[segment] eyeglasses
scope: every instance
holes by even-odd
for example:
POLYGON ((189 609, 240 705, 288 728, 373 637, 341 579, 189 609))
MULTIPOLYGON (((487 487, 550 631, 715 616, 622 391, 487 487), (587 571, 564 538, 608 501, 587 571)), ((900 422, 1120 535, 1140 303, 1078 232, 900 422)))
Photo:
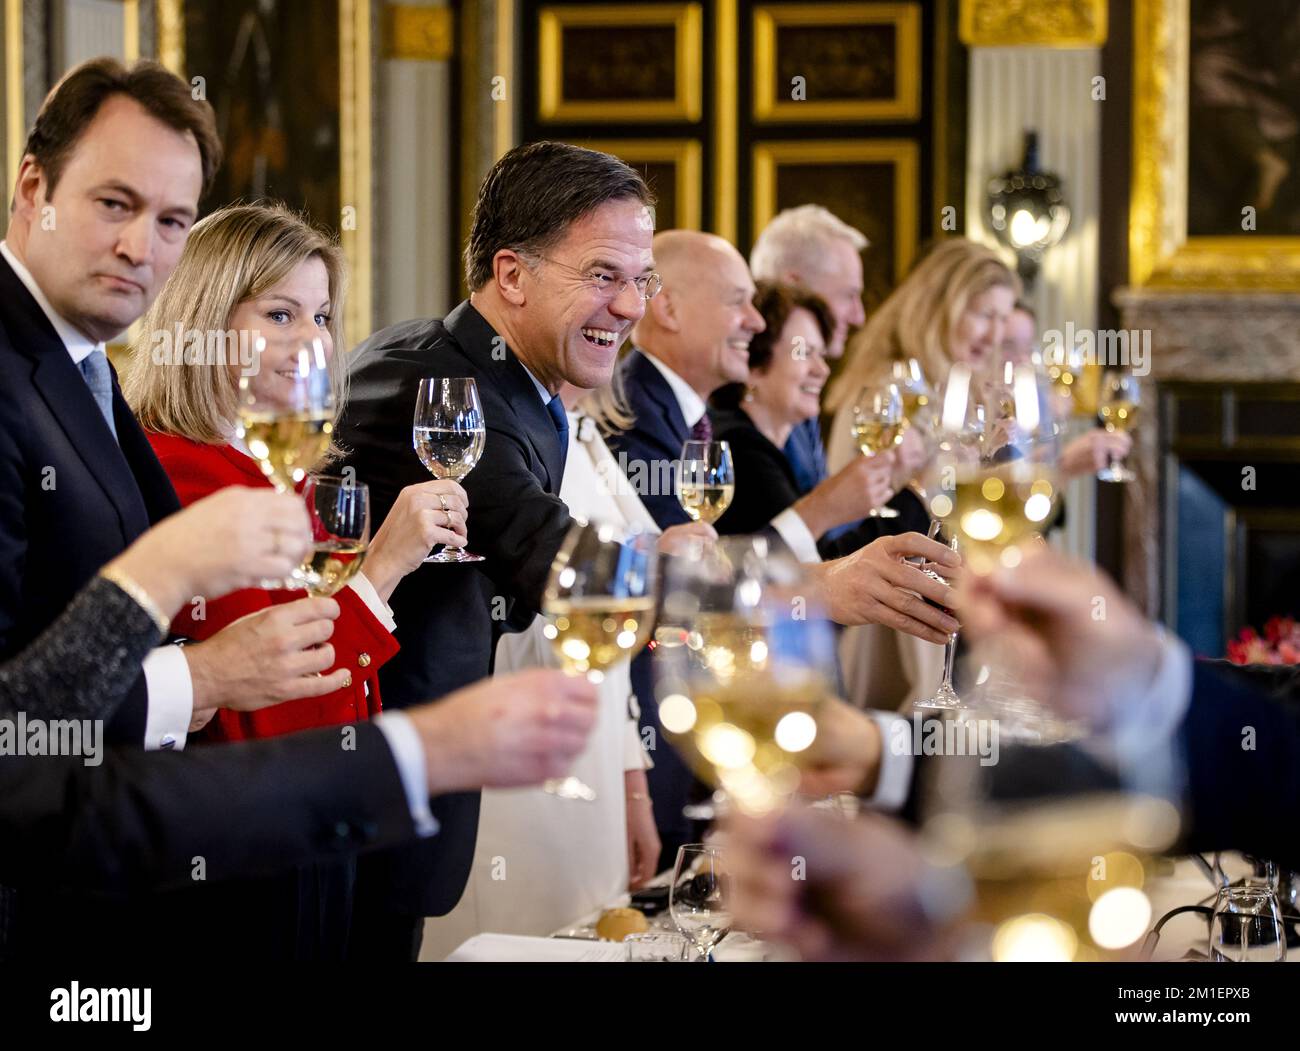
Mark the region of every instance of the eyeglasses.
POLYGON ((659 293, 662 288, 662 279, 658 273, 653 272, 633 278, 601 269, 582 270, 572 267, 546 256, 540 256, 539 258, 578 277, 604 298, 612 300, 623 294, 629 284, 634 286, 643 300, 649 300, 659 293))

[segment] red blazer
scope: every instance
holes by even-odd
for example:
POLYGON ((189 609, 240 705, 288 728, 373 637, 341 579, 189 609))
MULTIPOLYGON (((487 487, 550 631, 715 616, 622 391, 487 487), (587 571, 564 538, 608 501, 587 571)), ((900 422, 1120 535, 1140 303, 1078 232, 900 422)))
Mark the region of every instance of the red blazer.
MULTIPOLYGON (((271 737, 306 729, 345 724, 369 718, 382 709, 377 672, 399 649, 396 640, 351 588, 343 588, 335 597, 341 607, 330 641, 337 657, 331 671, 344 667, 352 671, 352 685, 316 698, 288 701, 250 714, 221 709, 203 733, 211 740, 226 741, 271 737)), ((232 485, 267 487, 271 485, 254 460, 228 445, 207 445, 177 436, 148 432, 149 441, 171 480, 182 505, 187 506, 217 490, 232 485)), ((244 589, 206 602, 203 620, 195 620, 193 606, 188 606, 171 621, 174 632, 202 641, 242 617, 267 607, 305 597, 303 591, 244 589)))

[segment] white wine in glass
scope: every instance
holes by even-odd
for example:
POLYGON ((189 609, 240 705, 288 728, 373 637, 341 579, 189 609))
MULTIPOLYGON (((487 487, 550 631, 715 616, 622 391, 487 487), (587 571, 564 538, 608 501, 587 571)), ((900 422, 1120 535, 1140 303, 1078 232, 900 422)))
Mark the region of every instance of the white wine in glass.
MULTIPOLYGON (((475 380, 471 378, 430 378, 420 380, 413 420, 413 447, 420 460, 435 478, 462 481, 476 465, 485 447, 486 434, 484 417, 475 380)), ((461 550, 451 551, 444 549, 423 559, 427 563, 483 562, 483 557, 461 550)))
POLYGON ((894 361, 891 368, 894 385, 899 389, 903 404, 903 427, 927 425, 934 410, 934 394, 918 361, 914 358, 894 361))
MULTIPOLYGON (((575 520, 554 560, 543 597, 542 612, 549 622, 542 628, 566 674, 600 683, 611 667, 636 655, 647 643, 654 623, 657 570, 657 538, 649 534, 628 534, 613 524, 575 520)), ((546 781, 542 789, 561 798, 593 801, 596 792, 574 776, 546 781)))
MULTIPOLYGON (((1140 413, 1140 399, 1138 380, 1129 373, 1114 371, 1104 377, 1098 411, 1099 416, 1106 430, 1113 433, 1129 433, 1136 427, 1140 413)), ((1099 480, 1115 482, 1127 482, 1135 479, 1136 474, 1121 461, 1112 457, 1108 466, 1097 474, 1099 480)))
MULTIPOLYGON (((311 467, 324 456, 332 440, 336 403, 327 354, 321 340, 311 340, 300 347, 289 369, 261 370, 241 376, 239 381, 237 435, 275 487, 282 492, 290 491, 303 481, 311 467)), ((265 349, 265 340, 259 338, 255 350, 259 364, 265 349)))
POLYGON ((299 571, 307 590, 315 596, 332 596, 348 584, 361 569, 370 541, 370 502, 368 486, 342 477, 310 477, 303 490, 315 540, 313 549, 304 561, 299 571))
POLYGON ((734 472, 729 444, 724 441, 687 441, 683 446, 677 472, 677 495, 679 503, 692 520, 713 524, 724 514, 734 498, 734 472))
MULTIPOLYGON (((864 456, 873 457, 887 453, 901 441, 906 422, 902 392, 897 385, 893 382, 864 387, 859 394, 853 410, 853 438, 864 456)), ((872 507, 867 517, 897 518, 900 513, 891 507, 872 507)))

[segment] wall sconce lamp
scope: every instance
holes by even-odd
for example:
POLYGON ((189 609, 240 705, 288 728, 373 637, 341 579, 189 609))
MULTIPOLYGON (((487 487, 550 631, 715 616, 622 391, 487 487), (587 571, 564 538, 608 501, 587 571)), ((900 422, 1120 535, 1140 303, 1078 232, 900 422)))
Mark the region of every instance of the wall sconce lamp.
POLYGON ((1070 211, 1062 191, 1062 181, 1058 175, 1040 170, 1038 162, 1037 132, 1026 130, 1024 159, 1019 170, 1010 170, 989 180, 988 203, 991 225, 1000 242, 1013 250, 1017 256, 1017 270, 1027 289, 1032 288, 1044 253, 1062 239, 1069 225, 1070 211))

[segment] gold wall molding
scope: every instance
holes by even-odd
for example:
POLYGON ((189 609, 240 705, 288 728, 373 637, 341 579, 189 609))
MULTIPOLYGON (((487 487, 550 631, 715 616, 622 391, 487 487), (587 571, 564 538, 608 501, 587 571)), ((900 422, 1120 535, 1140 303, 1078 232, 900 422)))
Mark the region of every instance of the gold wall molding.
POLYGON ((1098 47, 1105 43, 1108 30, 1107 0, 961 0, 959 27, 960 40, 969 47, 1033 46, 1071 48, 1098 47))
POLYGON ((806 4, 760 4, 753 9, 754 52, 753 71, 754 88, 753 111, 756 121, 907 121, 919 118, 921 101, 920 82, 921 57, 920 40, 921 11, 918 3, 826 3, 806 4), (778 96, 776 86, 780 29, 787 27, 824 27, 890 25, 895 28, 895 90, 892 98, 797 100, 778 96))
POLYGON ((158 60, 168 69, 182 77, 185 73, 185 36, 183 0, 157 0, 157 38, 158 60))
POLYGON ((418 6, 407 4, 386 4, 383 11, 383 58, 417 61, 447 61, 454 55, 454 19, 451 7, 418 6))
POLYGON ((674 165, 674 187, 677 211, 675 228, 697 230, 701 229, 702 211, 702 146, 696 139, 621 139, 575 140, 572 144, 613 155, 633 167, 647 163, 668 163, 674 165))
POLYGON ((712 231, 729 241, 736 244, 738 221, 738 27, 737 0, 716 0, 714 12, 715 67, 713 140, 712 145, 713 192, 712 231))
POLYGON ((539 114, 541 121, 699 121, 702 108, 702 8, 700 3, 638 3, 626 1, 618 4, 546 6, 539 10, 539 114), (674 29, 674 97, 670 99, 566 99, 563 90, 565 57, 562 32, 569 27, 623 29, 670 26, 674 29))
POLYGON ((1135 0, 1132 171, 1129 226, 1130 280, 1133 285, 1184 289, 1300 290, 1300 238, 1251 234, 1189 237, 1187 231, 1188 163, 1188 85, 1190 50, 1190 0, 1135 0))
POLYGON ((26 132, 23 67, 23 0, 5 0, 3 16, 4 25, 5 87, 5 202, 11 200, 15 189, 18 169, 25 148, 26 132))

